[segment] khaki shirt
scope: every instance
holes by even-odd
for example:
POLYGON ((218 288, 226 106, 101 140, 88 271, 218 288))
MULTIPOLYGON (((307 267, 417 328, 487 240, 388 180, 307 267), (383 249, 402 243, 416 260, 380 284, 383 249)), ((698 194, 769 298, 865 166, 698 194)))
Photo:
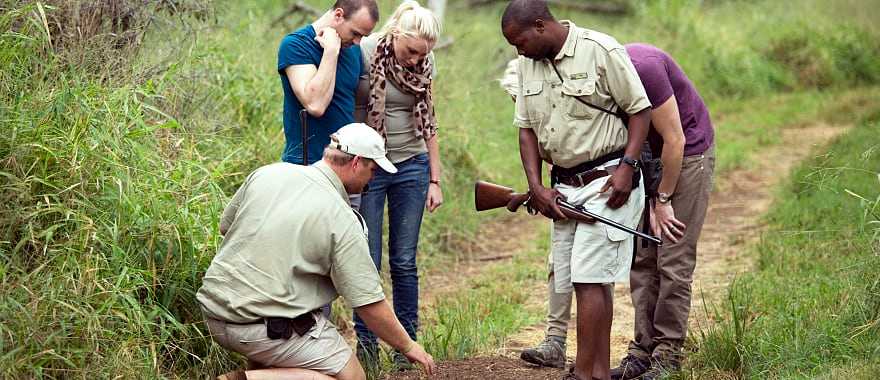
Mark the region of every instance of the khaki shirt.
POLYGON ((645 91, 624 47, 610 36, 591 30, 580 28, 569 21, 562 21, 563 25, 569 25, 569 32, 565 42, 554 62, 565 82, 560 80, 549 60, 536 61, 523 57, 519 57, 519 89, 516 101, 515 126, 522 128, 532 128, 537 136, 540 156, 552 164, 568 168, 624 148, 628 139, 626 127, 618 117, 585 105, 574 98, 579 97, 587 102, 613 112, 621 109, 631 115, 651 106, 645 91))
POLYGON ((348 196, 339 178, 322 160, 309 167, 283 163, 276 163, 259 168, 249 176, 224 211, 221 221, 221 230, 228 229, 220 248, 206 272, 202 287, 198 290, 197 299, 207 317, 237 323, 250 323, 265 317, 295 317, 326 305, 341 294, 353 308, 384 300, 380 278, 370 256, 364 227, 348 203, 348 196))

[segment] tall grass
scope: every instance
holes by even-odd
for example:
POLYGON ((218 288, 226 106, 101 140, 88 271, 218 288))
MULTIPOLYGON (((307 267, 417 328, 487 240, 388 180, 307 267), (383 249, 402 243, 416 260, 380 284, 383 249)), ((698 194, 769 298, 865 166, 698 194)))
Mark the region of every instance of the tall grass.
MULTIPOLYGON (((61 49, 52 43, 44 21, 65 9, 31 3, 4 10, 0 21, 3 75, 0 150, 3 180, 0 189, 0 291, 4 296, 0 307, 1 377, 90 377, 101 373, 129 378, 158 377, 168 373, 183 373, 227 354, 217 352, 194 323, 202 319, 192 299, 218 242, 214 226, 228 191, 238 179, 239 167, 229 161, 239 149, 234 138, 221 137, 201 124, 188 124, 186 128, 161 105, 168 100, 163 82, 176 77, 173 68, 149 77, 141 70, 125 70, 112 77, 66 58, 75 47, 61 49)), ((178 35, 170 41, 190 45, 189 36, 178 35)), ((135 53, 103 44, 120 55, 135 53)))

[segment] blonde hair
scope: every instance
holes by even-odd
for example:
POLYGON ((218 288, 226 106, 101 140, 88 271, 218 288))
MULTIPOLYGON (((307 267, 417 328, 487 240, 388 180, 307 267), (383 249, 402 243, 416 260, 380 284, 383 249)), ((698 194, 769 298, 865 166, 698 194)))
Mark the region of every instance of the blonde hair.
POLYGON ((440 21, 431 10, 423 7, 416 1, 411 0, 404 0, 397 8, 378 34, 379 38, 389 35, 404 37, 412 37, 421 38, 430 41, 437 41, 441 32, 441 28, 440 21))

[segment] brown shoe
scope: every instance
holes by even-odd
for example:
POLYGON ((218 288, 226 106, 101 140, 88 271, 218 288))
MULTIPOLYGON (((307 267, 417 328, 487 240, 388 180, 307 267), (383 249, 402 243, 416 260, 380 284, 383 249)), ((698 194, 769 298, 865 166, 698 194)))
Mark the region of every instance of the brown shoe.
POLYGON ((612 380, 626 380, 635 379, 644 374, 651 368, 651 361, 639 358, 631 354, 627 354, 627 356, 622 359, 619 366, 611 369, 610 376, 612 380))
POLYGON ((243 370, 237 370, 219 376, 218 375, 217 380, 247 380, 247 376, 245 371, 243 370))

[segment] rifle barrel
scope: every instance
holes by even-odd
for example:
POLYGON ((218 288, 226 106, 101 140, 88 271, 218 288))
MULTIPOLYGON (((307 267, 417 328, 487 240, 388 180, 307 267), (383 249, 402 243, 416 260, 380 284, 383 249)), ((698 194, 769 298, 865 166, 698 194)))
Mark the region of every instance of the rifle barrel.
POLYGON ((662 245, 662 241, 658 238, 650 235, 648 235, 612 220, 588 211, 581 206, 576 206, 562 199, 557 199, 559 206, 569 211, 582 216, 592 218, 605 224, 629 233, 650 241, 658 245, 658 246, 662 245))

